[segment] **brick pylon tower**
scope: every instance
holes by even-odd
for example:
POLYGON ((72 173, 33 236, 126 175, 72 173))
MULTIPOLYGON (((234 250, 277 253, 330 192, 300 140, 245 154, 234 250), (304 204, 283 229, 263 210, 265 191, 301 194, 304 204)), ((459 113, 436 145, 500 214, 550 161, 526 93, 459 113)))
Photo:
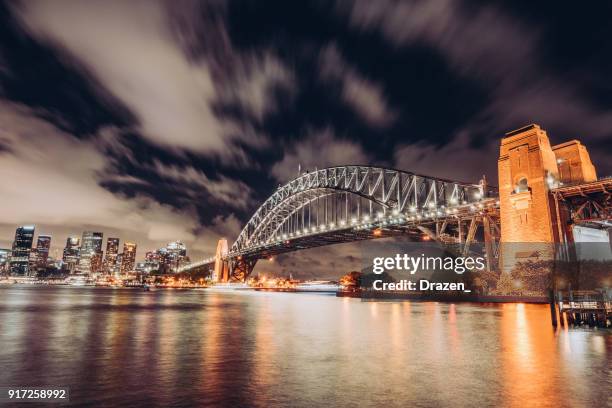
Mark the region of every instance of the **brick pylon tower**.
POLYGON ((217 282, 228 282, 229 278, 229 267, 227 262, 222 259, 227 255, 228 251, 228 243, 226 238, 221 238, 218 242, 215 255, 215 260, 214 273, 213 280, 217 282))
POLYGON ((536 124, 532 124, 506 134, 501 143, 498 165, 501 236, 502 251, 500 259, 502 270, 509 271, 517 261, 532 259, 548 259, 552 258, 553 245, 560 242, 567 225, 567 217, 556 212, 553 199, 550 190, 564 183, 578 183, 596 180, 596 173, 586 149, 579 141, 575 140, 551 147, 546 131, 536 124))

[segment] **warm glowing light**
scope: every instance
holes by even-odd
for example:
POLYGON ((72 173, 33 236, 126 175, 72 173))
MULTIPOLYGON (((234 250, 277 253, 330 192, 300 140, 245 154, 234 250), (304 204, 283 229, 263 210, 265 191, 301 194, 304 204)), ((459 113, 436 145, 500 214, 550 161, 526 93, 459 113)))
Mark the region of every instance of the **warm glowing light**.
POLYGON ((382 231, 381 229, 377 229, 373 231, 373 235, 376 236, 380 236, 382 235, 382 231))

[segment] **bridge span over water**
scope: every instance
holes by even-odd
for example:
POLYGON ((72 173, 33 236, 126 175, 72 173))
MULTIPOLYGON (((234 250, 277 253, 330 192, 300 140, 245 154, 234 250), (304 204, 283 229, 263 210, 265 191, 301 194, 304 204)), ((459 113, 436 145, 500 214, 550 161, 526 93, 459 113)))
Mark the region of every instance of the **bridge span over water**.
POLYGON ((489 187, 484 179, 475 184, 421 175, 406 171, 382 167, 349 165, 332 167, 305 173, 277 189, 255 212, 231 247, 224 238, 220 240, 215 255, 183 267, 180 271, 203 269, 210 271, 218 281, 246 280, 258 260, 284 253, 327 245, 396 236, 402 236, 415 241, 431 240, 449 245, 458 254, 467 254, 475 240, 483 243, 488 269, 510 270, 518 261, 525 261, 525 251, 499 246, 506 243, 537 243, 566 245, 576 241, 576 226, 598 230, 599 237, 612 235, 612 178, 598 178, 586 148, 577 139, 551 146, 547 132, 535 123, 507 133, 501 140, 498 162, 498 188, 489 187))
POLYGON ((390 168, 348 165, 327 168, 305 173, 277 189, 257 210, 246 224, 235 242, 229 248, 224 240, 220 241, 216 254, 205 260, 191 264, 181 270, 209 267, 219 281, 244 280, 250 274, 257 260, 269 258, 279 254, 327 245, 402 235, 417 240, 425 239, 457 244, 466 252, 481 226, 492 243, 499 235, 497 190, 487 186, 484 180, 476 184, 426 176, 390 168))

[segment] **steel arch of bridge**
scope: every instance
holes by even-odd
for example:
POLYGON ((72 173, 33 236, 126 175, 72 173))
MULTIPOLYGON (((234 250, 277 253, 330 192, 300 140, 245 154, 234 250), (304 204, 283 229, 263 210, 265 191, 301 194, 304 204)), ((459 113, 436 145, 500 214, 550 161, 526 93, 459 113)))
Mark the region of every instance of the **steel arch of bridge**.
POLYGON ((228 256, 233 257, 251 253, 272 242, 292 237, 321 233, 344 228, 363 214, 367 217, 374 216, 373 211, 386 215, 390 211, 396 214, 406 211, 418 212, 442 209, 479 202, 487 193, 482 185, 464 183, 438 178, 419 175, 409 172, 379 167, 350 165, 326 168, 304 174, 278 188, 256 211, 247 223, 230 249, 228 256), (304 216, 307 212, 310 218, 313 214, 312 206, 316 208, 317 220, 314 231, 309 221, 309 228, 305 228, 304 216), (317 218, 324 205, 325 222, 321 224, 317 218), (328 205, 333 212, 331 220, 327 219, 328 213, 328 205), (362 199, 367 204, 367 210, 361 209, 362 199), (338 208, 339 203, 345 205, 344 212, 338 208), (302 218, 300 224, 300 211, 302 218))

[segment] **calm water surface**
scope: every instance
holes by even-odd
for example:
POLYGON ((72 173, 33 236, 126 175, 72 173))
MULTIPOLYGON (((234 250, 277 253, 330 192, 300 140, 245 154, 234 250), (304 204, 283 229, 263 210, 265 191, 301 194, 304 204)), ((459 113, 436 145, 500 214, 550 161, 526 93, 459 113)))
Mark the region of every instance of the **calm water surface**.
POLYGON ((0 287, 0 386, 70 386, 72 405, 125 406, 289 406, 293 407, 348 406, 394 406, 599 407, 612 406, 612 333, 599 330, 552 330, 547 306, 518 304, 494 305, 393 302, 376 303, 318 294, 300 294, 163 290, 151 292, 123 289, 10 287, 0 287))

